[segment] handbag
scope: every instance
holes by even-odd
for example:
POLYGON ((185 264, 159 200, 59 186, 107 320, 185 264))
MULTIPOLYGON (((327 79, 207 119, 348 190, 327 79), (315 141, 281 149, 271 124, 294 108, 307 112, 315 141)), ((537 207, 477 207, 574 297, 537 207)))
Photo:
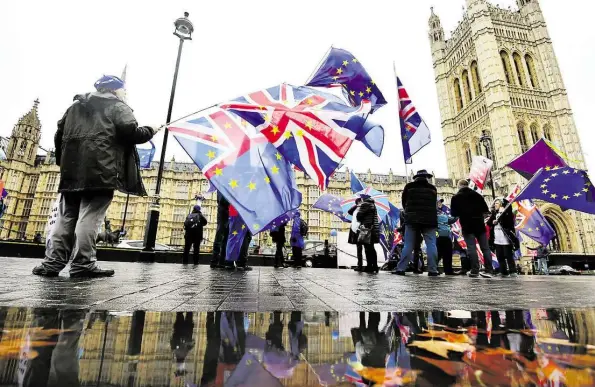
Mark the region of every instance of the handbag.
POLYGON ((358 243, 361 244, 367 245, 371 244, 372 230, 367 228, 363 225, 360 225, 359 229, 358 238, 358 243))

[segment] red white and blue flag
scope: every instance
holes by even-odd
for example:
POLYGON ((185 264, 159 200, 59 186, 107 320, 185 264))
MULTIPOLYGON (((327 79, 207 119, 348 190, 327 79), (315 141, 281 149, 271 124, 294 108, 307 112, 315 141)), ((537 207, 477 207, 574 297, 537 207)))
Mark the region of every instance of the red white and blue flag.
POLYGON ((405 163, 412 164, 412 156, 425 146, 431 142, 431 134, 429 129, 417 111, 399 77, 397 77, 397 82, 399 101, 399 116, 403 149, 405 163))
POLYGON ((221 108, 235 113, 251 124, 271 142, 284 157, 315 181, 322 189, 326 188, 329 178, 337 168, 365 124, 365 118, 370 113, 371 105, 369 101, 363 99, 360 106, 355 108, 347 105, 337 97, 308 87, 296 87, 285 83, 267 89, 254 92, 228 103, 222 104, 221 108))

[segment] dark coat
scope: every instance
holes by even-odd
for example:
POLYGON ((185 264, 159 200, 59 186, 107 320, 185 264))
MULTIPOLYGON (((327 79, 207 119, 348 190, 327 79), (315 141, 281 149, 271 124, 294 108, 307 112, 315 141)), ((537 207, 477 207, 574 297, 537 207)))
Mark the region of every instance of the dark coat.
POLYGON ((193 215, 198 216, 199 222, 199 226, 191 229, 185 229, 185 238, 187 239, 198 240, 202 241, 203 239, 204 225, 205 227, 208 223, 207 219, 204 216, 201 211, 197 211, 193 210, 189 216, 193 215))
POLYGON ((279 244, 284 245, 286 242, 285 228, 285 224, 280 225, 280 226, 270 233, 272 240, 275 244, 279 244))
MULTIPOLYGON (((520 243, 518 238, 516 235, 515 224, 515 220, 514 215, 512 211, 512 207, 508 207, 498 218, 499 213, 495 211, 492 211, 491 215, 487 222, 490 228, 490 234, 489 238, 490 246, 495 246, 495 226, 494 221, 498 219, 497 223, 502 227, 503 232, 515 251, 520 248, 520 243)), ((505 199, 503 206, 505 207, 509 204, 505 199)))
POLYGON ((437 199, 437 188, 424 178, 418 178, 406 185, 403 191, 402 198, 402 202, 405 214, 405 224, 421 227, 437 227, 437 213, 436 209, 437 199))
POLYGON ((59 192, 96 191, 112 191, 116 190, 133 195, 146 196, 140 173, 140 160, 135 145, 147 142, 153 137, 154 133, 150 127, 139 127, 130 108, 110 93, 91 93, 75 96, 75 102, 66 112, 58 124, 58 129, 55 135, 56 162, 60 167, 60 177, 59 192))
MULTIPOLYGON (((354 232, 350 226, 349 230, 348 241, 349 244, 357 244, 358 234, 358 232, 354 232)), ((358 207, 359 206, 355 205, 348 210, 348 214, 353 216, 353 215, 355 211, 358 207)))
POLYGON ((468 234, 474 234, 478 235, 486 232, 484 215, 490 212, 488 207, 484 199, 480 194, 469 188, 466 187, 459 190, 459 192, 451 199, 451 216, 459 218, 463 233, 468 234))
POLYGON ((380 234, 378 217, 376 207, 373 199, 369 198, 363 201, 357 214, 357 220, 363 225, 367 228, 372 228, 371 240, 372 244, 380 243, 380 234))

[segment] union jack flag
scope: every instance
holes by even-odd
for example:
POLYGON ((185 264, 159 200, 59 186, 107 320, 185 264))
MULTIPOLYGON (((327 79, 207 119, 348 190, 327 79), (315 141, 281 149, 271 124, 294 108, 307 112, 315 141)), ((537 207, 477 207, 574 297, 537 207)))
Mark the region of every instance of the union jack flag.
POLYGON ((341 201, 341 207, 343 210, 345 218, 351 222, 352 216, 347 213, 349 210, 362 195, 365 195, 373 199, 377 211, 377 215, 379 219, 380 224, 386 216, 390 210, 390 206, 388 198, 388 195, 375 189, 371 187, 368 187, 363 190, 357 193, 349 199, 345 199, 341 201))
POLYGON ((359 133, 365 120, 360 119, 370 112, 371 104, 365 99, 357 109, 346 105, 338 98, 307 87, 296 87, 284 83, 280 85, 246 95, 232 102, 220 105, 222 109, 233 111, 251 124, 271 142, 286 159, 308 175, 323 189, 327 187, 328 180, 344 157, 359 133), (348 123, 350 119, 356 117, 360 118, 348 123))
MULTIPOLYGON (((451 227, 451 231, 455 239, 458 243, 461 248, 467 250, 467 245, 464 239, 462 232, 462 228, 458 219, 451 227)), ((483 266, 484 263, 484 256, 482 251, 478 242, 476 240, 476 250, 478 255, 479 261, 483 266)), ((494 268, 498 268, 499 264, 497 259, 495 253, 491 252, 492 260, 494 268)))
POLYGON ((399 77, 397 77, 397 83, 399 99, 399 114, 404 157, 407 164, 412 164, 412 156, 425 146, 431 142, 431 134, 429 129, 417 111, 399 77))

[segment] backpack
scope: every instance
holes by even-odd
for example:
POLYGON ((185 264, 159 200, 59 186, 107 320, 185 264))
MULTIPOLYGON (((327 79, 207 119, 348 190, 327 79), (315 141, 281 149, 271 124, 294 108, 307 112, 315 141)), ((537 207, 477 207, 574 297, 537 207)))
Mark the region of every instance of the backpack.
POLYGON ((309 228, 307 223, 302 219, 300 219, 300 234, 302 237, 306 237, 308 233, 309 228))
POLYGON ((184 223, 184 229, 187 230, 191 230, 196 229, 202 226, 200 217, 200 213, 192 213, 187 216, 187 217, 184 223))

